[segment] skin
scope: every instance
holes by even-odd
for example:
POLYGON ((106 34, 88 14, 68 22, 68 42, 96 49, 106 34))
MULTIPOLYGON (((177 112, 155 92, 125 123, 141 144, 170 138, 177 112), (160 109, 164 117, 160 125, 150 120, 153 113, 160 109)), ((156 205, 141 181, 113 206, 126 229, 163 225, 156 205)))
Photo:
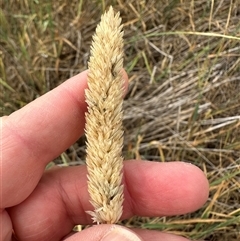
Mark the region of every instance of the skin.
MULTIPOLYGON (((1 117, 1 136, 0 191, 0 213, 2 241, 16 240, 12 233, 13 228, 18 240, 30 241, 65 240, 71 241, 78 240, 101 240, 107 231, 111 229, 113 225, 97 225, 80 232, 72 234, 71 230, 75 224, 92 224, 91 218, 86 212, 92 209, 87 191, 86 166, 81 166, 61 168, 56 167, 44 172, 45 166, 69 147, 83 134, 85 121, 84 114, 87 109, 84 96, 84 90, 87 86, 87 72, 85 71, 66 81, 56 88, 7 117, 1 117)), ((144 216, 179 215, 194 211, 201 207, 206 201, 208 196, 208 182, 202 171, 193 165, 181 162, 173 162, 165 163, 130 160, 124 162, 124 194, 125 198, 122 219, 130 218, 134 215, 144 216)), ((155 231, 133 229, 133 231, 143 240, 160 240, 183 241, 188 239, 155 231)), ((123 77, 127 80, 126 72, 123 77)))

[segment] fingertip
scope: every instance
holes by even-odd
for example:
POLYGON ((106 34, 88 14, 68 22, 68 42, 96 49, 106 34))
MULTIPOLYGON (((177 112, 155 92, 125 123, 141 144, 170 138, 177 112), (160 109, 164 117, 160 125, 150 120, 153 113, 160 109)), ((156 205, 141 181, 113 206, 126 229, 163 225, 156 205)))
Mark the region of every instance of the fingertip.
POLYGON ((63 240, 68 241, 86 240, 91 241, 119 241, 143 241, 138 235, 129 229, 125 227, 123 227, 119 225, 114 225, 102 224, 100 225, 95 225, 80 232, 76 233, 65 239, 63 240))
POLYGON ((124 213, 123 218, 127 218, 129 213, 133 215, 146 216, 164 216, 179 215, 191 212, 197 210, 206 202, 209 191, 209 184, 203 172, 196 166, 182 162, 170 162, 164 163, 149 161, 126 161, 124 167, 125 196, 124 207, 125 212, 124 213))
MULTIPOLYGON (((68 89, 72 90, 71 91, 74 95, 75 96, 75 92, 80 89, 84 91, 87 87, 87 78, 89 70, 88 69, 72 77, 63 83, 62 85, 65 85, 68 89), (80 85, 79 87, 77 86, 80 85)), ((122 68, 122 77, 124 81, 124 86, 125 94, 126 94, 128 87, 129 82, 128 79, 128 75, 124 68, 123 70, 122 68)), ((85 102, 85 93, 83 92, 79 93, 76 94, 78 94, 76 97, 77 98, 81 101, 79 102, 85 102)))
POLYGON ((209 183, 207 178, 203 171, 198 167, 190 163, 184 162, 180 162, 184 167, 186 170, 186 175, 190 175, 188 176, 192 177, 192 193, 196 192, 195 193, 198 198, 197 204, 198 203, 199 208, 206 202, 209 195, 209 183))
POLYGON ((128 75, 126 71, 124 70, 126 69, 122 69, 123 80, 124 79, 125 80, 124 84, 125 92, 126 93, 128 88, 129 82, 128 75))

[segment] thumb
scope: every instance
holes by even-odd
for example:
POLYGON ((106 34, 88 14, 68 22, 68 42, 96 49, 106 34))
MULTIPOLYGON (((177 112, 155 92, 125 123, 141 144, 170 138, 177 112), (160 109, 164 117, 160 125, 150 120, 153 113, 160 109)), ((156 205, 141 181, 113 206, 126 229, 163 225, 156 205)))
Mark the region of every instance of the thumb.
POLYGON ((139 236, 129 229, 126 228, 119 225, 113 225, 104 224, 100 225, 96 225, 86 229, 80 232, 78 232, 63 240, 66 241, 116 241, 143 241, 139 236))

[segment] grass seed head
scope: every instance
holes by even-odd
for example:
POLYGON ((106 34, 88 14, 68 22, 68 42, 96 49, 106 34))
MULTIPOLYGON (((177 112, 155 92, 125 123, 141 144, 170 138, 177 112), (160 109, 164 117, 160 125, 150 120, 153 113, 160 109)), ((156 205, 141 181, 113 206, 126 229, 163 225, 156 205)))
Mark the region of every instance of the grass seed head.
POLYGON ((88 105, 88 111, 86 114, 86 126, 85 130, 87 139, 87 155, 86 159, 88 171, 88 189, 90 196, 90 201, 94 208, 94 212, 87 212, 92 215, 93 220, 98 223, 116 223, 120 218, 122 214, 123 193, 122 176, 123 159, 122 157, 123 135, 122 121, 123 87, 124 86, 122 74, 123 60, 123 34, 121 20, 119 13, 115 14, 111 6, 110 9, 101 17, 101 21, 96 29, 91 48, 91 55, 89 63, 88 84, 88 88, 86 91, 86 101, 88 105))

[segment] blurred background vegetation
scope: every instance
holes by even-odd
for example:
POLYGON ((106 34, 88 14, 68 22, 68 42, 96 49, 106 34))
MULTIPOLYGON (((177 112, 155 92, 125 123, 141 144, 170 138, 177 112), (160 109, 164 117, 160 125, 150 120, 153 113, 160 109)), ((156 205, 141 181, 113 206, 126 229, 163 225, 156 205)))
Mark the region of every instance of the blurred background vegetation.
MULTIPOLYGON (((70 77, 87 68, 91 38, 103 12, 111 3, 116 11, 120 11, 125 30, 125 67, 130 77, 130 87, 124 103, 124 120, 125 136, 124 155, 126 159, 131 158, 153 160, 163 162, 179 160, 190 162, 198 166, 204 171, 210 182, 210 196, 203 208, 194 213, 180 216, 151 218, 137 217, 123 221, 126 226, 162 230, 194 239, 205 239, 215 241, 240 241, 240 4, 239 0, 138 0, 75 0, 71 1, 31 0, 2 0, 2 7, 0 11, 0 105, 1 115, 8 115, 57 86, 70 77)), ((85 156, 85 141, 83 137, 52 163, 59 165, 77 165, 84 164, 85 156)))

